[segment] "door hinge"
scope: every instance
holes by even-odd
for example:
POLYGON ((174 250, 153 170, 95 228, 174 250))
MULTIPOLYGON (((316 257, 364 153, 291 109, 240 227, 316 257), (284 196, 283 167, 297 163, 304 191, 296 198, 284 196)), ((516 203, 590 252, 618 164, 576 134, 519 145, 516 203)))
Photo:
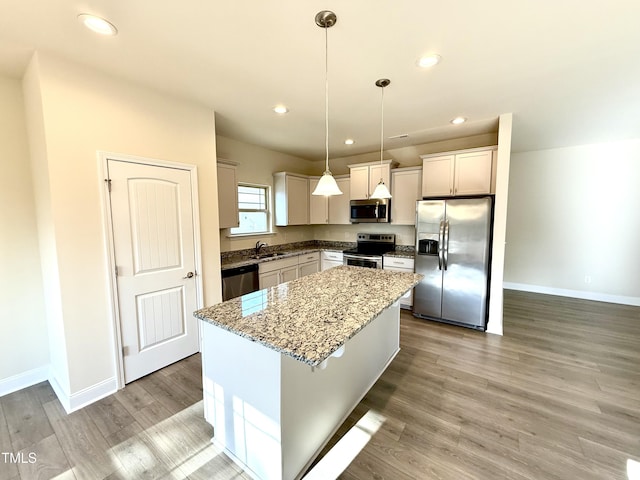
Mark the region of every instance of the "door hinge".
POLYGON ((107 186, 108 192, 111 193, 112 185, 112 180, 110 179, 105 179, 105 182, 107 186))
POLYGON ((125 346, 123 346, 122 349, 122 353, 123 357, 129 355, 129 347, 125 346))
POLYGON ((115 271, 115 276, 118 276, 118 267, 116 266, 114 267, 115 271))

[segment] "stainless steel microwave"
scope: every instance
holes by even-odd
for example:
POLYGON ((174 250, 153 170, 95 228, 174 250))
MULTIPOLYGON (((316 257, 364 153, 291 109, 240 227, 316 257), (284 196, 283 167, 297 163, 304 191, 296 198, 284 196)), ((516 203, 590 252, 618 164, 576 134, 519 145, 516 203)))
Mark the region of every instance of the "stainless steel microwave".
POLYGON ((390 204, 390 199, 369 199, 365 200, 350 200, 350 223, 386 223, 390 222, 390 215, 391 211, 390 204))

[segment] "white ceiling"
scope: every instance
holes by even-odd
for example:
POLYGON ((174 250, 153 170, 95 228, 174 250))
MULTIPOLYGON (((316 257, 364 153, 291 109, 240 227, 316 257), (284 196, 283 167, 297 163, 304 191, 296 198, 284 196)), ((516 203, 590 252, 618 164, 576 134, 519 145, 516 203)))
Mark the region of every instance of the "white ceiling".
POLYGON ((408 139, 385 140, 385 147, 394 148, 495 130, 500 113, 514 113, 513 151, 532 150, 640 137, 640 2, 636 0, 587 1, 477 0, 436 1, 432 0, 351 0, 347 2, 306 0, 181 0, 0 0, 0 72, 20 77, 34 50, 48 51, 141 84, 208 105, 215 110, 218 134, 310 159, 324 159, 324 30, 314 24, 315 13, 329 8, 338 15, 337 24, 329 30, 330 148, 331 158, 379 150, 380 130, 380 89, 373 84, 380 77, 392 79, 385 91, 385 137, 408 133, 408 139), (103 16, 119 27, 118 37, 99 37, 85 29, 75 18, 83 11, 103 16), (442 55, 442 63, 428 71, 414 65, 419 56, 432 52, 442 55), (277 117, 270 108, 283 102, 291 112, 277 117), (461 114, 470 120, 462 126, 449 125, 449 120, 461 114), (352 147, 342 143, 347 136, 357 140, 352 147))

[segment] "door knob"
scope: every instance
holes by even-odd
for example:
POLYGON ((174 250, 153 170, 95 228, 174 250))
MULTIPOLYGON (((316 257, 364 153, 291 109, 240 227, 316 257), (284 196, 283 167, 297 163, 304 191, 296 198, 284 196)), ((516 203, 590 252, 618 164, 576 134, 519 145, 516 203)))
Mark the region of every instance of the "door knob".
POLYGON ((194 273, 192 272, 188 272, 185 277, 182 278, 184 279, 188 279, 194 277, 194 273))

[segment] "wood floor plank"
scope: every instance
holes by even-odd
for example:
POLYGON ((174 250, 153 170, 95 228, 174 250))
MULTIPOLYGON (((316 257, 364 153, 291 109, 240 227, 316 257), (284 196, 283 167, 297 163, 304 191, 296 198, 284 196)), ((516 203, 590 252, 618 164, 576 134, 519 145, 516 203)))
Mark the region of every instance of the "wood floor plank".
POLYGON ((25 461, 18 464, 21 478, 25 479, 40 480, 45 480, 55 478, 58 480, 75 480, 76 478, 72 471, 71 466, 59 443, 56 435, 52 434, 33 445, 24 449, 20 452, 25 461))
POLYGON ((2 397, 3 410, 12 445, 12 451, 16 452, 35 444, 54 433, 54 432, 39 400, 34 389, 31 388, 18 391, 2 397))
MULTIPOLYGON (((12 444, 2 405, 2 398, 0 398, 0 452, 7 453, 15 453, 12 444)), ((19 477, 17 465, 6 460, 4 457, 0 459, 0 480, 12 480, 19 477)))
POLYGON ((154 402, 155 398, 143 387, 144 378, 131 383, 124 388, 115 393, 114 396, 125 408, 131 415, 135 415, 139 411, 154 402))
POLYGON ((625 475, 619 470, 613 470, 605 468, 593 462, 591 458, 575 451, 537 437, 524 434, 520 436, 520 451, 525 457, 536 459, 536 463, 545 476, 550 478, 554 476, 561 479, 568 478, 580 478, 586 480, 600 480, 604 478, 614 480, 627 480, 625 475))
POLYGON ((101 434, 106 438, 125 428, 135 422, 134 418, 125 407, 118 399, 115 395, 110 395, 86 407, 86 411, 92 418, 101 434))
POLYGON ((115 475, 125 475, 129 478, 136 479, 155 479, 164 476, 175 464, 164 452, 157 448, 155 443, 148 433, 142 429, 137 422, 133 422, 109 436, 106 439, 111 447, 110 451, 112 455, 116 456, 124 469, 118 471, 115 475))
POLYGON ((93 478, 101 479, 122 468, 122 464, 109 452, 110 446, 100 432, 86 410, 82 409, 67 415, 58 400, 44 404, 44 408, 62 448, 72 467, 74 473, 78 479, 93 478))

